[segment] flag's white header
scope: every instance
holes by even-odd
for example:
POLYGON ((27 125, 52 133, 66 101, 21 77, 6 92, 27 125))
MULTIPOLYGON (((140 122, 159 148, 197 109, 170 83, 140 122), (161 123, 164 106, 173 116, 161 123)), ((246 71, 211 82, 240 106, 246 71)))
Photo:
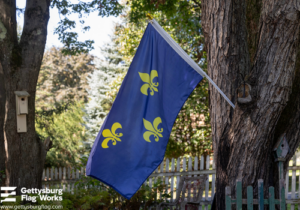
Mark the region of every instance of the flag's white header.
POLYGON ((157 22, 155 19, 153 19, 149 21, 152 25, 157 31, 166 41, 187 63, 196 71, 203 77, 206 77, 209 81, 218 91, 230 105, 234 108, 236 107, 234 105, 222 91, 204 71, 199 67, 175 41, 172 38, 157 22))

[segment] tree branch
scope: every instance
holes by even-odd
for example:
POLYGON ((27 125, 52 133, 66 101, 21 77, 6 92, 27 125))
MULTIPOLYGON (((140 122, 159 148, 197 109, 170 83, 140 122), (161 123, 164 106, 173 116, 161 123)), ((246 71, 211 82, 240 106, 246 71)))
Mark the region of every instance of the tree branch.
POLYGON ((10 56, 12 47, 18 44, 17 40, 16 19, 16 4, 15 0, 0 0, 0 62, 2 63, 3 71, 5 71, 10 64, 10 56))
POLYGON ((298 45, 298 51, 296 60, 295 71, 295 77, 293 81, 292 91, 289 97, 289 100, 278 121, 275 131, 275 138, 277 138, 284 133, 288 134, 287 135, 287 138, 291 151, 288 156, 286 160, 286 166, 288 166, 288 163, 290 159, 291 158, 298 147, 300 142, 299 140, 300 138, 300 40, 300 34, 299 32, 298 45))
MULTIPOLYGON (((4 139, 4 131, 3 133, 5 114, 5 103, 6 99, 5 94, 4 75, 1 63, 0 61, 0 170, 4 170, 5 168, 5 158, 4 139)), ((2 184, 1 182, 0 184, 2 184)))
MULTIPOLYGON (((15 62, 19 63, 21 60, 22 68, 26 71, 22 71, 22 79, 19 85, 23 88, 27 88, 29 79, 33 77, 37 80, 42 60, 46 42, 47 34, 47 27, 49 18, 49 14, 50 0, 41 0, 37 1, 33 0, 27 0, 26 7, 24 15, 24 26, 20 42, 20 47, 17 51, 22 53, 15 56, 16 60, 15 62)), ((36 82, 35 82, 30 89, 35 90, 36 82)))
MULTIPOLYGON (((282 4, 278 1, 264 0, 263 5, 262 14, 260 20, 260 38, 254 62, 254 66, 249 78, 249 82, 252 87, 251 95, 253 98, 253 103, 247 107, 238 106, 236 107, 232 124, 229 134, 232 150, 227 168, 228 177, 232 177, 230 185, 234 185, 233 177, 241 178, 250 184, 258 178, 262 178, 267 182, 269 178, 268 173, 262 169, 268 168, 267 164, 273 161, 271 155, 272 149, 274 144, 278 138, 274 138, 275 128, 281 116, 283 116, 283 111, 288 103, 294 78, 297 49, 297 41, 299 34, 300 21, 296 19, 291 20, 287 18, 287 15, 295 13, 295 9, 292 2, 282 4), (262 170, 257 171, 258 165, 262 170), (239 169, 238 173, 236 170, 237 166, 239 169), (243 157, 238 159, 235 157, 243 157)), ((297 118, 290 123, 296 123, 299 128, 299 119, 297 118)), ((293 102, 296 109, 298 105, 297 102, 293 102)), ((292 151, 295 149, 296 143, 292 147, 292 151)), ((293 134, 289 133, 290 139, 293 134)))
POLYGON ((1 44, 1 40, 5 39, 5 42, 9 41, 11 43, 17 44, 17 33, 16 29, 17 25, 16 20, 16 4, 15 0, 0 0, 0 34, 4 32, 5 28, 6 30, 6 34, 4 35, 5 34, 0 35, 0 42, 1 44), (1 27, 1 23, 3 24, 1 27))
MULTIPOLYGON (((216 0, 212 1, 203 0, 202 21, 207 48, 208 74, 234 103, 236 99, 235 91, 239 84, 238 74, 249 75, 246 80, 252 88, 251 92, 252 102, 245 104, 237 104, 235 110, 231 109, 210 84, 211 120, 213 141, 217 172, 217 205, 222 209, 225 203, 224 190, 226 185, 234 188, 237 179, 243 179, 243 186, 251 185, 256 188, 258 179, 264 179, 267 189, 271 175, 270 164, 274 164, 272 153, 275 128, 283 110, 288 103, 294 78, 296 54, 297 48, 296 44, 299 34, 300 19, 295 18, 297 13, 293 1, 263 0, 255 11, 261 11, 260 14, 252 13, 259 16, 259 21, 247 22, 248 26, 259 23, 254 34, 259 38, 251 40, 251 47, 254 67, 250 69, 250 58, 247 45, 246 16, 246 1, 216 0)), ((299 120, 297 116, 291 123, 295 123, 294 131, 299 132, 299 120)), ((248 0, 256 4, 260 4, 260 0, 248 0)), ((288 136, 292 136, 292 130, 288 136)), ((299 138, 294 140, 299 142, 299 138)), ((295 148, 296 144, 291 147, 295 148)), ((299 102, 295 102, 298 106, 299 102)))

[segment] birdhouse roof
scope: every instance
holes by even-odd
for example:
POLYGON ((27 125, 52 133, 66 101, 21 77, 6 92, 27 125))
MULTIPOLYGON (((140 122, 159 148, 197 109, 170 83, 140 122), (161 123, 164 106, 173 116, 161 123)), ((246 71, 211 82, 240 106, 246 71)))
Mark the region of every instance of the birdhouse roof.
POLYGON ((14 92, 17 96, 24 97, 28 97, 31 95, 26 91, 14 91, 14 92))

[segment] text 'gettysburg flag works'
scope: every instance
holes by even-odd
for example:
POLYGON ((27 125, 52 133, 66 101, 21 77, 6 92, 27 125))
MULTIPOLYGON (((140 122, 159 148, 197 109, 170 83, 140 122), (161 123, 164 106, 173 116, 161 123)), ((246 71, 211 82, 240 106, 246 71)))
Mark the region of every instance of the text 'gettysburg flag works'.
POLYGON ((202 76, 198 73, 179 55, 174 50, 157 31, 150 23, 148 25, 137 51, 112 107, 94 143, 86 168, 86 174, 99 180, 112 187, 122 195, 128 199, 130 199, 152 172, 159 166, 163 159, 171 130, 178 113, 191 93, 198 83, 202 80, 202 76))

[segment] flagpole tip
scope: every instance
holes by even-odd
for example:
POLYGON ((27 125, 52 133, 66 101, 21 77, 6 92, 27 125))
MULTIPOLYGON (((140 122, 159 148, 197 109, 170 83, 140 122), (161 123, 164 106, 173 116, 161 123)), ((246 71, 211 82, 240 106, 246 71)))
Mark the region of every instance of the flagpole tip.
POLYGON ((153 20, 154 19, 152 15, 149 13, 147 13, 146 16, 149 20, 153 20))

